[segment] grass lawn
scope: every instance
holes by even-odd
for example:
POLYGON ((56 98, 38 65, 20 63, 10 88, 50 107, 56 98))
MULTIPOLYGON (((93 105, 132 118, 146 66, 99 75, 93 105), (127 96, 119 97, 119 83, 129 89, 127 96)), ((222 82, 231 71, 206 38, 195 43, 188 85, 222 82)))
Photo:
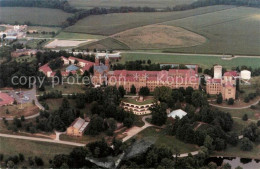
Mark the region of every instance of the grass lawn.
POLYGON ((16 62, 25 62, 23 61, 32 62, 34 60, 36 60, 35 56, 21 56, 23 57, 19 57, 15 58, 16 62))
POLYGON ((141 102, 136 101, 135 99, 129 98, 124 98, 122 101, 134 104, 138 105, 142 105, 149 104, 153 103, 155 101, 152 99, 145 99, 145 101, 141 102))
POLYGON ((42 158, 44 162, 44 168, 50 167, 49 166, 49 159, 51 159, 57 154, 68 154, 73 150, 74 146, 65 145, 52 143, 48 143, 33 141, 19 139, 7 138, 0 137, 1 153, 4 154, 4 159, 5 159, 9 156, 19 155, 18 154, 18 153, 22 153, 25 157, 25 161, 22 163, 18 163, 20 169, 22 165, 29 166, 28 161, 28 157, 32 157, 37 156, 42 158))
POLYGON ((136 137, 137 139, 141 139, 145 137, 151 138, 155 138, 157 139, 155 143, 157 145, 165 145, 170 148, 172 149, 175 147, 177 147, 180 151, 180 153, 185 153, 194 151, 198 150, 198 147, 195 145, 185 143, 175 138, 177 137, 173 136, 166 135, 165 131, 161 129, 157 129, 153 127, 150 127, 144 130, 140 133, 138 133, 136 137))
POLYGON ((182 11, 174 12, 148 12, 126 13, 118 13, 102 15, 95 15, 84 18, 80 20, 74 25, 64 29, 69 32, 86 33, 93 34, 110 35, 134 28, 151 24, 159 23, 172 20, 184 18, 196 15, 200 15, 206 13, 210 13, 216 11, 222 10, 227 8, 231 8, 231 6, 211 6, 209 7, 199 8, 191 10, 182 11))
POLYGON ((13 24, 17 21, 20 24, 24 24, 24 22, 28 21, 35 25, 55 26, 59 26, 70 16, 72 16, 72 14, 66 13, 61 10, 55 9, 44 8, 24 7, 0 7, 0 17, 1 15, 0 21, 3 23, 13 24))
POLYGON ((105 38, 105 36, 99 35, 86 34, 82 33, 78 33, 64 32, 63 31, 59 33, 55 38, 60 39, 101 39, 105 38))
MULTIPOLYGON (((58 110, 62 103, 63 98, 58 98, 60 99, 46 99, 45 101, 48 105, 49 106, 49 110, 54 111, 54 110, 58 110)), ((82 114, 90 115, 90 105, 86 105, 83 109, 79 109, 82 114)), ((77 107, 76 106, 76 104, 75 100, 71 99, 69 99, 70 106, 73 108, 77 107)))
POLYGON ((63 134, 60 136, 60 140, 62 140, 67 141, 80 143, 87 144, 91 142, 94 142, 100 140, 104 137, 105 137, 107 136, 103 133, 100 134, 96 136, 84 135, 81 137, 76 137, 70 136, 63 134))
POLYGON ((170 49, 166 51, 176 52, 195 53, 202 53, 235 54, 241 54, 260 55, 260 40, 259 38, 260 34, 259 29, 260 13, 260 9, 256 8, 242 7, 238 7, 230 9, 209 13, 171 21, 163 23, 164 24, 181 27, 197 33, 203 36, 209 38, 207 42, 201 45, 193 47, 183 48, 170 49))
POLYGON ((250 66, 253 68, 258 68, 260 64, 260 58, 235 58, 231 60, 224 60, 220 57, 209 55, 196 55, 192 56, 188 55, 165 54, 148 54, 140 53, 136 52, 138 53, 121 53, 122 59, 118 61, 121 63, 125 63, 127 61, 143 60, 147 60, 149 59, 154 63, 172 63, 193 64, 198 64, 200 67, 205 68, 210 68, 215 64, 219 64, 228 69, 230 69, 233 67, 241 66, 243 65, 250 66))
POLYGON ((90 50, 97 49, 102 49, 107 50, 105 49, 120 50, 126 50, 130 49, 127 45, 113 38, 109 37, 108 38, 102 39, 96 42, 94 42, 78 47, 78 49, 83 49, 81 50, 88 49, 92 49, 90 50))
POLYGON ((45 39, 30 39, 32 40, 28 40, 26 44, 26 46, 33 49, 37 49, 42 47, 43 46, 48 43, 49 40, 45 39))
POLYGON ((4 106, 0 107, 0 117, 16 117, 14 116, 21 117, 23 114, 25 117, 28 116, 38 113, 39 110, 37 106, 36 106, 31 103, 24 103, 22 106, 22 110, 21 107, 20 103, 19 105, 14 105, 4 106), (7 108, 9 112, 9 114, 6 114, 7 108))
POLYGON ((28 28, 28 32, 30 30, 34 30, 38 32, 39 33, 33 33, 27 34, 27 37, 31 37, 46 38, 52 38, 52 34, 49 34, 49 32, 54 32, 56 33, 62 29, 59 27, 53 27, 37 26, 29 26, 28 28), (43 33, 40 33, 44 31, 48 33, 44 34, 41 34, 43 33))
MULTIPOLYGON (((46 91, 50 92, 55 91, 57 90, 62 92, 62 94, 67 94, 80 93, 84 93, 87 88, 86 89, 85 85, 78 85, 76 84, 72 85, 68 84, 64 84, 62 85, 55 85, 54 88, 50 85, 51 86, 45 86, 45 91, 46 91)), ((38 91, 38 94, 43 94, 43 92, 38 91)))
POLYGON ((240 146, 242 145, 238 144, 236 147, 234 147, 230 145, 228 145, 226 150, 223 151, 213 152, 212 156, 218 156, 231 157, 235 157, 248 158, 259 159, 260 157, 260 144, 258 141, 256 144, 255 142, 253 149, 250 151, 244 151, 240 150, 240 146))
POLYGON ((106 0, 108 1, 100 0, 68 0, 69 4, 77 8, 82 8, 87 9, 95 7, 119 7, 123 6, 136 7, 148 7, 159 8, 159 9, 163 8, 177 6, 175 5, 188 4, 193 2, 196 0, 159 0, 161 1, 153 0, 126 0, 128 1, 120 0, 106 0))

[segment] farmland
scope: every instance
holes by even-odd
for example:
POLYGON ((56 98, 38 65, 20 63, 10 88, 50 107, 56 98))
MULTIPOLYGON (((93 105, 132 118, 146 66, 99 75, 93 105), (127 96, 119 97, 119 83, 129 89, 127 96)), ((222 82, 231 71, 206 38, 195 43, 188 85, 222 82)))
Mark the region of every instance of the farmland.
POLYGON ((77 8, 82 8, 87 9, 95 7, 119 7, 123 6, 140 7, 146 7, 161 8, 172 7, 178 5, 184 4, 188 4, 193 2, 196 0, 159 0, 161 1, 155 0, 112 0, 105 0, 107 1, 101 0, 68 0, 69 4, 77 8))
POLYGON ((11 24, 15 24, 13 23, 17 22, 20 24, 24 24, 24 22, 26 22, 30 21, 31 24, 36 25, 55 26, 60 26, 71 14, 63 12, 63 11, 55 9, 40 8, 14 7, 0 7, 0 22, 11 24))
POLYGON ((99 41, 84 45, 83 45, 77 49, 104 49, 104 50, 106 49, 110 49, 115 50, 113 49, 122 50, 126 50, 130 49, 127 45, 113 38, 109 38, 111 37, 100 40, 99 41))
POLYGON ((205 38, 199 35, 181 28, 179 27, 170 26, 164 25, 148 25, 150 26, 141 27, 133 29, 128 30, 114 35, 113 37, 118 40, 124 43, 132 49, 149 49, 166 48, 181 47, 185 47, 199 45, 205 42, 206 40, 205 38))
POLYGON ((99 35, 95 35, 80 33, 73 33, 65 32, 61 32, 54 38, 61 39, 75 39, 73 40, 77 39, 75 40, 94 39, 102 39, 106 37, 104 36, 99 35))
POLYGON ((122 53, 122 58, 119 62, 123 63, 126 61, 144 60, 148 60, 149 59, 154 63, 174 63, 199 64, 201 67, 206 68, 212 67, 215 64, 219 64, 226 68, 230 69, 233 67, 235 67, 243 65, 251 66, 253 68, 258 68, 260 64, 260 58, 244 58, 240 57, 238 58, 234 58, 231 60, 224 60, 220 57, 209 55, 190 55, 166 54, 160 53, 162 54, 154 54, 148 53, 150 54, 139 53, 135 52, 137 53, 122 53))
POLYGON ((208 38, 207 43, 194 47, 174 49, 167 50, 167 51, 193 53, 202 53, 235 54, 247 54, 256 55, 260 54, 260 37, 259 39, 260 34, 259 30, 260 24, 260 9, 243 7, 237 7, 239 8, 234 8, 217 12, 211 13, 175 20, 169 22, 163 23, 168 25, 177 26, 187 29, 202 35, 208 38))
POLYGON ((118 13, 103 15, 96 15, 90 16, 78 21, 76 24, 65 29, 65 31, 70 32, 82 33, 95 34, 106 35, 110 35, 134 28, 151 24, 159 23, 187 17, 199 15, 227 9, 232 8, 232 6, 211 6, 209 7, 199 8, 191 10, 174 12, 154 12, 148 13, 150 12, 144 13, 118 13))

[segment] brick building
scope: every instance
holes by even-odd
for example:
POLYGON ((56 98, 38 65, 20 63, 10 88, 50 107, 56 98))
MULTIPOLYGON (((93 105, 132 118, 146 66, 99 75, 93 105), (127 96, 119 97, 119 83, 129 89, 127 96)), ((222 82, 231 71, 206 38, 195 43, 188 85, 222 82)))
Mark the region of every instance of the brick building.
POLYGON ((222 66, 218 65, 217 65, 215 66, 214 67, 214 78, 210 79, 207 80, 206 86, 206 90, 208 94, 215 95, 221 93, 224 100, 232 98, 233 99, 237 98, 236 97, 236 78, 238 77, 238 73, 235 71, 233 71, 225 72, 223 76, 222 75, 222 66))
POLYGON ((148 87, 153 92, 156 87, 163 86, 167 86, 171 88, 178 88, 182 87, 184 88, 191 87, 198 90, 200 81, 198 75, 196 71, 192 69, 171 69, 168 71, 164 70, 158 71, 145 71, 147 70, 137 71, 121 70, 109 71, 109 59, 107 56, 105 59, 105 65, 99 62, 99 58, 97 56, 96 59, 94 69, 94 77, 91 81, 96 85, 101 85, 105 83, 110 86, 114 86, 119 87, 121 84, 127 92, 130 92, 131 86, 135 85, 137 93, 141 87, 148 87))

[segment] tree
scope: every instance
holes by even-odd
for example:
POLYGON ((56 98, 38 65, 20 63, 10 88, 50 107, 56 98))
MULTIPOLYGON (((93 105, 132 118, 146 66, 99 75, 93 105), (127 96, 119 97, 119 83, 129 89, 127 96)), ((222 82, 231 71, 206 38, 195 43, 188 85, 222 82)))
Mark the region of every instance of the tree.
POLYGON ((260 134, 260 131, 255 123, 253 123, 249 124, 246 128, 244 128, 242 132, 244 137, 246 137, 250 139, 252 141, 256 141, 258 138, 260 134))
POLYGON ((247 121, 248 119, 248 115, 246 114, 244 114, 242 118, 243 121, 247 121))
POLYGON ((10 114, 9 110, 7 108, 6 110, 6 114, 10 114))
POLYGON ((99 116, 95 114, 96 115, 93 115, 87 129, 86 133, 92 135, 96 135, 100 132, 103 131, 103 118, 102 118, 99 116))
POLYGON ((250 101, 249 97, 245 97, 244 100, 245 103, 248 103, 250 101))
POLYGON ((153 94, 155 99, 159 101, 166 102, 171 99, 172 89, 169 87, 164 86, 160 87, 156 87, 154 90, 153 94))
POLYGON ((150 93, 150 91, 148 87, 141 87, 139 91, 139 95, 144 96, 148 96, 150 93))
POLYGON ((2 154, 0 154, 0 161, 3 161, 4 157, 4 155, 2 154))
POLYGON ((147 62, 150 66, 151 63, 151 60, 149 58, 147 62))
POLYGON ((14 168, 15 166, 14 162, 10 160, 7 162, 7 167, 10 168, 14 168))
POLYGON ((217 104, 221 104, 223 102, 223 98, 221 93, 220 92, 217 96, 217 104))
POLYGON ((168 105, 163 102, 162 101, 159 105, 158 103, 155 104, 151 107, 150 108, 152 116, 152 121, 151 121, 153 124, 161 126, 161 125, 165 124, 165 123, 167 119, 167 114, 166 112, 167 106, 168 105))
POLYGON ((57 70, 55 75, 56 79, 55 77, 56 82, 59 82, 57 83, 62 84, 62 78, 61 71, 59 70, 57 70))
POLYGON ((203 147, 204 145, 209 151, 213 151, 214 149, 213 143, 213 139, 208 135, 207 135, 204 141, 203 147))
POLYGON ((123 122, 124 126, 125 126, 129 128, 133 125, 134 121, 132 118, 125 118, 123 122))
POLYGON ((199 91, 196 91, 192 93, 192 104, 196 107, 200 107, 204 105, 207 105, 208 104, 207 99, 208 98, 204 95, 203 94, 203 93, 199 91))
POLYGON ((234 103, 234 99, 233 98, 229 98, 228 101, 228 105, 233 105, 234 103))
POLYGON ((126 92, 123 86, 121 84, 118 88, 118 90, 120 94, 121 98, 123 98, 126 93, 126 92))
POLYGON ((131 94, 136 94, 136 89, 134 85, 132 85, 130 91, 131 94))
POLYGON ((24 160, 24 155, 21 153, 19 153, 18 155, 19 157, 19 159, 22 163, 24 160))
POLYGON ((34 160, 37 166, 43 166, 44 164, 43 160, 42 159, 42 158, 35 156, 34 160))
POLYGON ((246 151, 251 151, 253 148, 253 143, 246 137, 244 137, 241 141, 241 148, 240 146, 241 150, 246 151))

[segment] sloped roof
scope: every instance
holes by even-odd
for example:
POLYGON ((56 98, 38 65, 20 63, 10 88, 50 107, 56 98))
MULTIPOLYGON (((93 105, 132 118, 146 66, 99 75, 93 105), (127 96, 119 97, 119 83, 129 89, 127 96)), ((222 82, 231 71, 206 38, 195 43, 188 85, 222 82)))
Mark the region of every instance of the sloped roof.
POLYGON ((14 102, 14 98, 13 98, 7 94, 5 93, 1 93, 0 91, 0 106, 13 103, 14 102))
POLYGON ((168 117, 176 118, 177 115, 180 119, 183 117, 187 115, 187 113, 181 109, 176 109, 178 110, 175 110, 168 114, 168 117))
POLYGON ((79 132, 80 132, 84 131, 89 123, 90 122, 85 122, 85 120, 79 117, 80 118, 75 119, 75 121, 70 125, 73 127, 79 130, 79 132))
POLYGON ((74 65, 70 65, 65 69, 68 71, 74 71, 80 69, 76 66, 74 65))

